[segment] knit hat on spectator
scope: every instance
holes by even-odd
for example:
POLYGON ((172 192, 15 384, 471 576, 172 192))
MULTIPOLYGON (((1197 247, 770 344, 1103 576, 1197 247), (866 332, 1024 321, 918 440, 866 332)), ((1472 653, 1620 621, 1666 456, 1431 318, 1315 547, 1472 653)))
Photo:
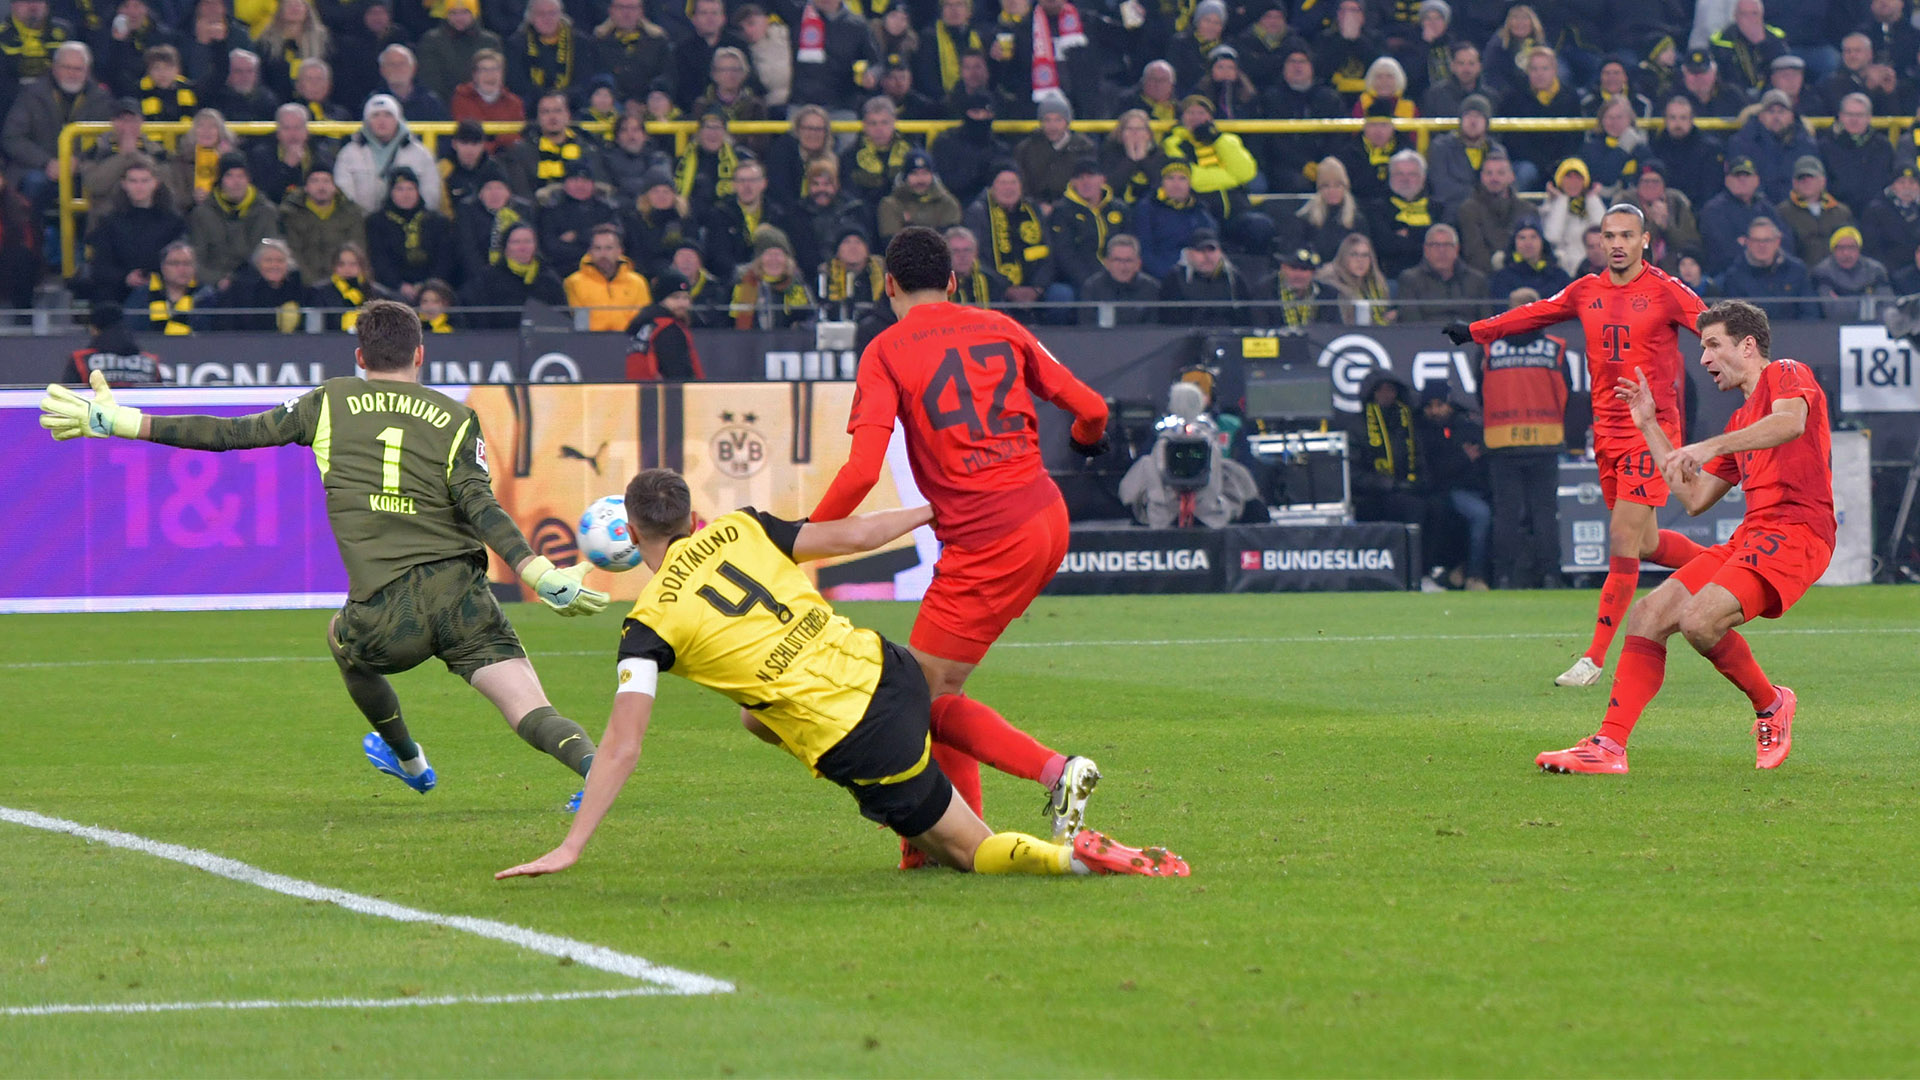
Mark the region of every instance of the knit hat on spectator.
POLYGON ((1570 173, 1576 173, 1586 182, 1591 183, 1591 174, 1588 166, 1583 160, 1577 157, 1570 157, 1559 163, 1554 172, 1553 179, 1556 184, 1566 175, 1570 173))
POLYGON ((930 154, 924 149, 916 148, 909 151, 904 160, 903 172, 908 174, 923 169, 933 172, 934 168, 930 154))
POLYGON ((457 9, 464 10, 477 17, 479 13, 479 5, 478 0, 447 0, 446 7, 448 12, 457 9))
POLYGON ((1757 170, 1753 158, 1745 156, 1734 156, 1727 159, 1725 169, 1726 175, 1744 174, 1749 175, 1757 175, 1757 170))
POLYGON ((230 171, 237 169, 248 172, 248 166, 246 156, 236 151, 229 151, 221 154, 217 160, 216 169, 216 177, 223 177, 230 171))
POLYGON ((1493 109, 1490 101, 1485 95, 1478 93, 1472 93, 1463 98, 1459 107, 1459 113, 1463 116, 1470 112, 1477 113, 1483 117, 1490 118, 1493 114, 1493 109))
POLYGON ((1389 98, 1378 97, 1367 103, 1364 114, 1366 118, 1392 119, 1395 114, 1396 100, 1389 98))
POLYGON ((1770 70, 1777 71, 1795 69, 1805 71, 1806 63, 1802 57, 1791 54, 1787 54, 1776 58, 1771 62, 1770 70))
POLYGON ((985 92, 974 92, 962 96, 960 103, 963 113, 978 111, 997 111, 993 96, 985 92))
POLYGON ((1194 93, 1182 98, 1179 104, 1179 109, 1181 113, 1192 107, 1197 105, 1206 109, 1210 115, 1217 112, 1214 102, 1208 97, 1202 94, 1194 93))
POLYGON ((1205 56, 1209 64, 1221 59, 1232 59, 1237 61, 1240 53, 1232 46, 1224 43, 1215 46, 1205 56))
POLYGON ((645 192, 660 186, 674 187, 672 174, 666 168, 654 167, 643 174, 641 181, 641 191, 645 192))
POLYGON ((1452 17, 1452 7, 1444 0, 1422 0, 1417 9, 1417 14, 1423 16, 1430 10, 1439 12, 1450 24, 1452 17))
MULTIPOLYGON (((415 170, 407 166, 399 166, 392 169, 388 175, 388 184, 390 189, 392 184, 404 179, 418 186, 419 178, 415 170)), ((320 171, 318 165, 310 171, 320 171)))
POLYGON ((1863 246, 1863 237, 1861 232, 1856 226, 1848 225, 1837 229, 1829 239, 1830 250, 1836 249, 1844 242, 1849 242, 1857 246, 1863 246))
POLYGON ((1803 177, 1816 176, 1825 178, 1827 174, 1824 164, 1819 158, 1813 155, 1803 155, 1795 160, 1793 168, 1793 179, 1797 180, 1803 177))
POLYGON ((791 241, 785 232, 777 227, 769 225, 761 225, 754 230, 752 240, 752 253, 756 259, 766 251, 776 247, 785 251, 791 261, 794 257, 794 251, 791 241))
POLYGON ((124 310, 120 304, 109 302, 97 302, 90 307, 87 320, 88 327, 95 330, 101 330, 120 326, 124 319, 124 310))
POLYGON ((1195 21, 1209 14, 1218 15, 1224 22, 1228 17, 1227 5, 1221 0, 1203 0, 1195 7, 1193 17, 1195 21))
POLYGON ((470 118, 459 121, 452 136, 453 142, 468 143, 481 143, 486 141, 486 135, 480 121, 470 118))
POLYGON ((833 249, 836 253, 838 248, 848 237, 857 236, 872 249, 872 240, 868 232, 863 226, 856 224, 846 224, 837 230, 834 236, 833 249))
POLYGON ((1693 74, 1704 74, 1714 69, 1714 61, 1710 52, 1705 49, 1694 49, 1688 53, 1682 65, 1685 72, 1693 74))
POLYGON ((1655 157, 1646 159, 1640 163, 1638 176, 1642 178, 1649 175, 1656 175, 1664 181, 1669 174, 1668 166, 1662 159, 1655 157))
POLYGON ((1920 164, 1910 162, 1896 169, 1895 180, 1906 178, 1920 180, 1920 164))
POLYGON ((1070 179, 1075 179, 1088 175, 1098 175, 1102 173, 1097 161, 1091 158, 1082 158, 1074 164, 1070 174, 1070 179))
POLYGON ((1056 92, 1050 92, 1043 96, 1037 104, 1036 109, 1037 118, 1043 119, 1050 115, 1059 115, 1072 120, 1072 109, 1064 96, 1056 92))
POLYGON ((577 177, 592 177, 591 163, 584 157, 564 160, 562 180, 573 179, 577 177))
POLYGON ((654 281, 654 296, 663 299, 679 292, 691 292, 691 283, 687 277, 677 271, 669 269, 660 274, 654 281))
POLYGON ((1786 93, 1777 89, 1771 89, 1761 96, 1759 103, 1762 109, 1775 106, 1792 109, 1793 103, 1786 93))
POLYGON ((1190 163, 1179 160, 1168 160, 1160 170, 1163 177, 1171 173, 1177 172, 1190 177, 1192 172, 1190 163))

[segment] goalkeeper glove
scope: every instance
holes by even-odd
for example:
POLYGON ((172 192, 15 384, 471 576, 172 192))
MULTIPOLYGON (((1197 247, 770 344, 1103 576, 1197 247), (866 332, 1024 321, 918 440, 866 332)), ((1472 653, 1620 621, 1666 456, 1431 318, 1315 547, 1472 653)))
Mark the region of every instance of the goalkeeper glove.
POLYGON ((1473 336, 1469 322, 1462 320, 1455 320, 1444 327, 1442 332, 1454 345, 1465 345, 1473 341, 1473 336))
POLYGON ((90 400, 60 385, 50 385, 40 403, 42 427, 48 429, 55 440, 63 441, 81 437, 104 438, 111 436, 138 438, 143 414, 137 409, 116 404, 104 374, 96 370, 91 375, 90 384, 95 396, 90 400))
POLYGON ((536 556, 523 566, 520 572, 523 581, 533 588, 539 599, 561 615, 570 617, 580 614, 595 615, 606 608, 609 598, 607 594, 582 586, 582 579, 591 566, 583 561, 564 569, 557 569, 550 560, 542 556, 536 556))

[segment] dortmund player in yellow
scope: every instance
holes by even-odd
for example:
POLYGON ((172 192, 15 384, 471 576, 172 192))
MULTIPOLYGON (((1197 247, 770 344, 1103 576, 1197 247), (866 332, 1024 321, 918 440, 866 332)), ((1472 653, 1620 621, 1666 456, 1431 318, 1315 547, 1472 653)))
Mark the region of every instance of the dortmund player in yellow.
POLYGON ((865 817, 886 825, 945 866, 979 873, 1188 875, 1185 861, 1162 849, 1133 850, 1085 828, 1064 845, 1013 832, 995 833, 975 815, 931 758, 929 690, 919 665, 909 651, 837 615, 795 563, 874 549, 932 520, 929 507, 885 511, 826 523, 790 522, 746 507, 724 515, 695 533, 688 485, 671 470, 651 469, 636 475, 624 494, 629 524, 652 575, 621 630, 617 686, 610 721, 573 826, 560 846, 540 859, 499 872, 497 878, 553 873, 571 867, 636 766, 662 671, 673 671, 743 706, 813 773, 849 789, 865 817))
POLYGON ((193 449, 220 451, 292 444, 311 446, 325 486, 328 518, 350 581, 349 601, 329 624, 328 643, 352 698, 374 728, 361 742, 370 763, 424 794, 435 786, 436 776, 403 719, 398 698, 386 677, 437 657, 493 703, 521 738, 585 776, 596 751, 587 732, 553 708, 486 580, 486 546, 499 553, 548 606, 567 616, 604 610, 607 595, 581 587, 586 564, 562 570, 535 552, 492 494, 484 441, 474 411, 419 382, 425 355, 418 315, 405 305, 378 300, 365 304, 358 318, 356 359, 366 378, 336 377, 270 411, 241 417, 151 416, 118 404, 96 372, 91 400, 49 385, 40 420, 56 440, 116 436, 193 449))

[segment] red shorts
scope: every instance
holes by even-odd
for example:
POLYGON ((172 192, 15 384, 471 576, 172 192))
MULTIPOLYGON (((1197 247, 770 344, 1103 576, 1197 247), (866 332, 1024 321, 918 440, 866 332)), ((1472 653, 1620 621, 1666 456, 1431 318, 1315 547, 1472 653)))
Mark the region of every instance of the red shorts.
POLYGON ((1793 606, 1824 573, 1832 555, 1831 546, 1803 526, 1743 523, 1727 542, 1706 549, 1673 575, 1692 594, 1711 582, 1727 589, 1740 601, 1744 618, 1778 618, 1793 606))
POLYGON ((1069 523, 1064 500, 1057 499, 1011 532, 979 547, 964 548, 951 544, 944 546, 909 638, 912 646, 921 652, 962 663, 977 664, 1013 619, 1021 616, 1054 576, 1068 551, 1069 523))
MULTIPOLYGON (((1599 470, 1599 481, 1605 505, 1610 511, 1619 500, 1655 507, 1665 506, 1669 496, 1669 489, 1644 439, 1637 434, 1630 436, 1596 434, 1595 455, 1599 470)), ((1682 437, 1680 431, 1662 426, 1671 445, 1681 446, 1682 437)))

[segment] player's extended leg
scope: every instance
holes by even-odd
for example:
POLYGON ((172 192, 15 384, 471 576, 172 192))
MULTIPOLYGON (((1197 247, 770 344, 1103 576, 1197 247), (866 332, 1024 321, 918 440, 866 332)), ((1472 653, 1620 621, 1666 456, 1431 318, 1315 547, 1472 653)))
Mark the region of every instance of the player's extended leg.
POLYGON ((1052 876, 1099 874, 1134 874, 1146 876, 1187 876, 1189 872, 1186 862, 1161 848, 1130 849, 1090 830, 1081 832, 1071 844, 1053 843, 1019 832, 995 832, 968 808, 958 792, 954 792, 945 812, 932 828, 909 839, 910 843, 943 865, 967 872, 996 875, 1021 874, 1052 876))
POLYGON ((1762 577, 1741 567, 1723 566, 1712 581, 1700 587, 1681 614, 1679 628, 1692 646, 1748 697, 1755 710, 1756 768, 1775 768, 1785 760, 1791 748, 1791 726, 1797 703, 1791 690, 1774 685, 1756 661, 1745 638, 1734 628, 1748 621, 1748 612, 1768 610, 1770 587, 1762 577))
POLYGON ((351 655, 341 637, 340 617, 337 613, 329 622, 327 637, 329 649, 340 671, 349 695, 373 728, 373 734, 363 741, 363 750, 376 768, 396 777, 423 794, 432 789, 436 782, 436 777, 422 750, 412 737, 403 717, 397 695, 388 679, 351 655))
POLYGON ((521 738, 535 748, 553 757, 582 777, 588 773, 596 752, 595 743, 581 726, 560 714, 549 702, 530 661, 522 657, 500 661, 480 668, 468 676, 470 684, 493 704, 521 738))
POLYGON ((1679 628, 1681 612, 1693 597, 1678 579, 1668 580, 1634 606, 1627 628, 1627 635, 1603 719, 1599 732, 1571 748, 1539 754, 1535 763, 1548 772, 1599 773, 1627 773, 1626 742, 1636 722, 1663 683, 1666 658, 1666 640, 1679 628))
POLYGON ((1637 587, 1640 559, 1659 538, 1654 507, 1621 499, 1610 512, 1610 554, 1609 571, 1601 590, 1593 636, 1588 650, 1568 671, 1555 680, 1558 686, 1584 686, 1598 684, 1615 634, 1623 623, 1637 587))

